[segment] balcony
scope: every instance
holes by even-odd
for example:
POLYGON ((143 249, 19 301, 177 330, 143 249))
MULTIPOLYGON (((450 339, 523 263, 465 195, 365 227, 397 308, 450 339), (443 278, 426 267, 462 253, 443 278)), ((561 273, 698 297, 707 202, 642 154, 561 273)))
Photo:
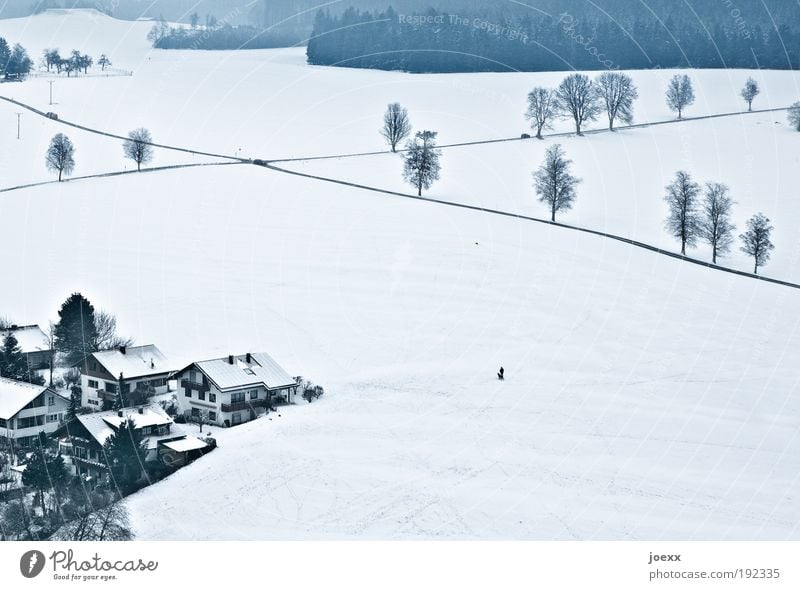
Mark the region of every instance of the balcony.
POLYGON ((180 382, 180 386, 185 390, 192 390, 200 392, 208 392, 210 389, 208 382, 200 383, 193 382, 188 379, 182 379, 180 382))
POLYGON ((241 402, 229 403, 221 403, 221 412, 234 412, 259 408, 264 408, 268 406, 268 403, 266 399, 256 399, 254 400, 246 400, 241 402))

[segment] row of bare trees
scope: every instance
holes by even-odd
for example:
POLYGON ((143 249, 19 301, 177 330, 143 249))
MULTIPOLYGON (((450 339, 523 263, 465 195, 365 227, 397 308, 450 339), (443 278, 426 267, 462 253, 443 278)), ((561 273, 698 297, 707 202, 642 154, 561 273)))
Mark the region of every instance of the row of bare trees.
MULTIPOLYGON (((709 182, 702 186, 693 180, 690 174, 684 171, 678 171, 673 182, 667 185, 665 199, 670 209, 665 225, 670 234, 680 242, 682 255, 686 254, 687 247, 694 247, 700 240, 708 244, 712 251, 712 262, 716 265, 718 257, 728 253, 734 241, 735 226, 732 222, 732 210, 734 202, 730 195, 729 187, 720 182, 709 182)), ((774 249, 771 239, 773 228, 769 219, 762 213, 758 213, 748 219, 745 232, 739 235, 741 243, 741 251, 754 259, 754 274, 768 262, 774 249)))
MULTIPOLYGON (((710 182, 701 187, 687 172, 678 171, 673 182, 666 187, 665 200, 670 208, 665 227, 681 244, 681 254, 686 256, 686 248, 694 246, 701 241, 706 242, 712 249, 712 261, 715 265, 719 257, 729 252, 734 240, 735 225, 731 222, 733 203, 729 189, 724 183, 710 182)), ((551 221, 555 222, 557 213, 571 209, 577 197, 577 187, 582 181, 571 173, 572 161, 568 159, 561 145, 557 144, 546 149, 545 162, 533 173, 535 190, 539 200, 549 207, 551 221)), ((740 235, 741 251, 754 259, 754 274, 769 261, 774 246, 771 240, 773 227, 767 217, 759 213, 748 219, 746 231, 740 235)))
MULTIPOLYGON (((583 126, 588 122, 596 120, 604 111, 607 116, 609 130, 613 130, 617 121, 627 124, 633 123, 633 105, 638 96, 638 91, 631 77, 623 72, 603 72, 593 80, 584 74, 570 74, 556 88, 536 87, 528 94, 528 108, 525 115, 530 121, 537 138, 541 139, 543 130, 552 128, 553 120, 558 119, 573 119, 577 135, 581 135, 583 126)), ((695 102, 694 86, 688 75, 674 75, 669 81, 665 95, 668 107, 681 119, 685 109, 695 102)), ((751 112, 753 101, 760 92, 759 84, 752 78, 748 78, 740 93, 751 112)))
MULTIPOLYGON (((94 59, 87 54, 83 54, 78 50, 72 50, 67 57, 62 57, 59 49, 47 48, 42 52, 41 66, 48 72, 54 71, 59 74, 66 73, 69 78, 73 72, 78 72, 83 71, 84 74, 88 74, 88 69, 94 65, 94 59)), ((110 59, 106 54, 102 54, 97 62, 103 71, 107 67, 113 65, 110 59)))
POLYGON ((536 133, 536 137, 541 139, 543 130, 552 128, 553 121, 557 118, 574 120, 577 135, 582 135, 582 128, 585 123, 596 120, 604 110, 607 114, 609 129, 613 130, 617 120, 630 124, 633 120, 633 104, 638 96, 638 91, 630 76, 619 72, 604 72, 592 80, 584 74, 572 74, 566 77, 557 88, 536 87, 528 94, 528 107, 526 115, 536 133))
MULTIPOLYGON (((62 181, 63 177, 71 175, 75 168, 75 156, 76 150, 74 145, 68 136, 62 133, 58 133, 52 138, 47 150, 45 158, 45 163, 48 170, 58 174, 58 182, 62 181)), ((151 133, 145 128, 139 128, 130 132, 123 144, 124 156, 137 164, 137 171, 141 171, 141 165, 152 161, 154 151, 151 133)))

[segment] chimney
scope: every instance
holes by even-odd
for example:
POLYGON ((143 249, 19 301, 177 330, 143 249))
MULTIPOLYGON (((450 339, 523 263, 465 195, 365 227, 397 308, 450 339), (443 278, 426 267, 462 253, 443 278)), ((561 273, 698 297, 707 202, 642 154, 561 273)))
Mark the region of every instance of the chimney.
POLYGON ((235 364, 234 363, 234 357, 233 355, 229 355, 228 358, 228 363, 231 365, 235 364))
POLYGON ((120 347, 119 345, 119 350, 124 356, 126 353, 126 346, 122 345, 120 347))
POLYGON ((151 357, 151 361, 150 366, 152 370, 154 367, 154 362, 152 358, 151 357))
POLYGON ((144 409, 143 407, 139 407, 138 409, 138 413, 141 414, 143 414, 143 409, 144 409))
POLYGON ((249 365, 251 362, 251 353, 247 352, 249 353, 246 353, 246 361, 249 365))
POLYGON ((123 412, 124 411, 120 410, 119 409, 117 413, 118 417, 122 418, 123 416, 123 412))

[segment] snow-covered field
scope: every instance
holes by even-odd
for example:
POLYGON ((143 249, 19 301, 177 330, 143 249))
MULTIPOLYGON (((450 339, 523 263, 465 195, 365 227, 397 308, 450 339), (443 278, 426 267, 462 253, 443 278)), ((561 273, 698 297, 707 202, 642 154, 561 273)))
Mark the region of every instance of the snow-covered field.
MULTIPOLYGON (((470 538, 563 539, 798 539, 798 379, 794 354, 799 344, 800 292, 699 267, 570 230, 365 192, 241 164, 50 185, 0 194, 0 261, 5 268, 0 311, 20 321, 46 323, 69 292, 79 290, 118 316, 121 329, 183 361, 248 350, 267 350, 290 371, 325 385, 321 401, 218 433, 219 449, 127 501, 139 539, 470 538), (505 383, 493 377, 500 363, 507 368, 505 383)), ((443 143, 520 135, 526 93, 535 83, 555 84, 560 74, 417 75, 308 67, 298 49, 236 53, 155 51, 148 49, 142 23, 121 23, 83 11, 68 16, 84 20, 85 51, 107 52, 119 67, 135 70, 132 77, 58 80, 54 108, 64 118, 120 134, 144 124, 158 141, 247 157, 277 158, 382 149, 377 130, 386 103, 397 99, 409 108, 415 128, 438 129, 443 143)), ((759 209, 774 218, 777 249, 767 275, 798 279, 798 141, 780 113, 720 119, 562 140, 584 182, 570 222, 669 246, 661 225, 663 186, 678 168, 689 168, 699 179, 728 182, 737 201, 737 223, 759 209)), ((436 197, 544 216, 530 189, 530 174, 548 143, 530 141, 446 150, 436 197)), ((0 101, 0 187, 51 178, 41 162, 51 134, 66 131, 78 146, 76 175, 123 168, 119 143, 24 114, 22 139, 17 143, 15 106, 0 101)), ((403 191, 396 156, 291 164, 297 169, 403 191)), ((737 91, 749 71, 692 72, 699 98, 690 115, 741 110, 737 91)), ((0 20, 0 35, 36 49, 81 42, 59 37, 58 15, 44 14, 26 23, 0 20)), ((672 71, 635 72, 640 91, 638 122, 669 119, 661 92, 672 71)), ((764 90, 757 107, 784 106, 799 96, 797 72, 757 72, 764 90)), ((0 85, 0 93, 49 111, 46 80, 0 85)), ((158 152, 153 165, 192 160, 191 156, 158 152)), ((735 253, 726 263, 746 269, 748 262, 735 253)))

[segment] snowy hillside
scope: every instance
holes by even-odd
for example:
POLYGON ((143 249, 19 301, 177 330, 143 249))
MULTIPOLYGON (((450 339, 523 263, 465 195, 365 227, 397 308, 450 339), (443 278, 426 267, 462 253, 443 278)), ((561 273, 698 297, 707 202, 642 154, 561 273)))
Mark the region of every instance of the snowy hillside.
POLYGON ((79 9, 67 10, 51 9, 31 17, 8 19, 0 19, 0 37, 6 38, 9 43, 19 43, 23 45, 37 64, 44 48, 59 48, 65 55, 74 48, 96 57, 104 53, 112 57, 115 66, 128 69, 134 69, 146 59, 151 47, 145 37, 154 24, 147 21, 125 21, 114 19, 94 9, 79 9))
MULTIPOLYGON (((511 539, 796 539, 800 508, 793 493, 800 466, 798 377, 793 353, 799 346, 800 291, 707 269, 569 229, 359 190, 244 164, 93 179, 0 193, 0 259, 8 276, 0 300, 0 314, 46 324, 68 293, 78 290, 119 318, 120 330, 180 361, 265 349, 292 374, 307 376, 327 389, 321 401, 284 408, 279 415, 215 432, 219 449, 126 500, 138 539, 502 538, 511 539), (500 364, 507 370, 504 383, 494 377, 500 364)), ((158 141, 244 157, 279 158, 384 149, 377 131, 386 103, 397 99, 409 109, 415 129, 439 129, 441 143, 517 136, 528 128, 522 115, 530 86, 558 82, 562 74, 414 75, 308 67, 298 49, 228 53, 151 51, 142 37, 148 31, 102 17, 83 49, 97 52, 111 38, 134 71, 133 77, 57 80, 55 107, 49 107, 46 80, 0 85, 0 93, 83 124, 120 134, 144 124, 158 141)), ((798 280, 797 141, 779 112, 685 123, 561 140, 584 182, 569 222, 670 246, 662 226, 662 188, 678 168, 731 185, 738 223, 757 209, 774 218, 777 248, 766 274, 798 280)), ((530 172, 540 163, 546 140, 447 149, 431 196, 544 217, 532 194, 530 172)), ((67 132, 78 146, 76 175, 124 168, 120 143, 25 113, 20 141, 15 140, 16 106, 0 100, 0 187, 52 178, 41 162, 52 133, 67 132)), ((404 192, 396 155, 293 163, 290 168, 404 192)), ((689 115, 742 110, 738 90, 749 71, 691 71, 699 98, 689 115)), ((30 18, 25 37, 0 20, 0 34, 33 48, 78 43, 58 36, 58 18, 96 20, 98 16, 84 12, 30 18)), ((668 119, 662 90, 672 71, 633 72, 640 89, 637 122, 668 119)), ((760 109, 797 101, 800 73, 763 71, 760 109)), ((202 159, 158 150, 153 165, 202 159)), ((736 253, 725 263, 744 268, 748 262, 736 253)))

